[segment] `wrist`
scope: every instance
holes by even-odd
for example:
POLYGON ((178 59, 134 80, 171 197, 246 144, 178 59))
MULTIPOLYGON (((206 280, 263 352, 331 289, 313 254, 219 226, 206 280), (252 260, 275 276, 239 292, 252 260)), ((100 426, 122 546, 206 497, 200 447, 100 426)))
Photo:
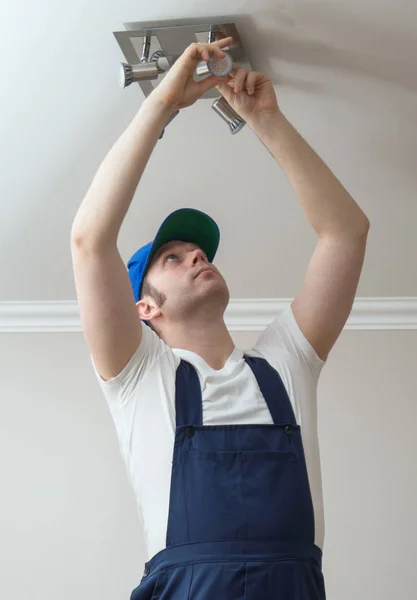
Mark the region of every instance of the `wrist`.
POLYGON ((144 112, 150 113, 156 117, 159 117, 163 120, 168 120, 176 110, 175 108, 169 107, 158 99, 157 97, 152 94, 143 100, 140 110, 144 112))
POLYGON ((249 126, 255 131, 258 135, 272 133, 270 132, 285 123, 286 119, 283 113, 279 109, 277 112, 271 113, 261 114, 256 116, 248 121, 249 126))

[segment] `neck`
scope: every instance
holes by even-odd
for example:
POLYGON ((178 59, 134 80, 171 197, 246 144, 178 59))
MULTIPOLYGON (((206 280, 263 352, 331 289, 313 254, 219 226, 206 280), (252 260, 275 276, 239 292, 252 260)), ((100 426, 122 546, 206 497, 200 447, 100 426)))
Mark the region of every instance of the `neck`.
POLYGON ((235 345, 225 324, 222 317, 218 320, 207 323, 199 321, 197 322, 187 319, 186 323, 172 323, 161 332, 164 340, 170 348, 180 348, 194 352, 203 358, 210 367, 216 370, 222 369, 235 347, 235 345))

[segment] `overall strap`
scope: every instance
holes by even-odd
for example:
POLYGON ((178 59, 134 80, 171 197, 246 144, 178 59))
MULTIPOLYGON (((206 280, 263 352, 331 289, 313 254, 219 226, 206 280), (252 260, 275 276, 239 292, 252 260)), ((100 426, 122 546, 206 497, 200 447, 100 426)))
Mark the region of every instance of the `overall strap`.
POLYGON ((177 427, 183 425, 202 425, 202 397, 201 388, 197 372, 193 366, 182 358, 176 372, 176 423, 177 427))
POLYGON ((245 361, 252 370, 257 381, 262 394, 266 402, 272 417, 274 424, 288 423, 297 424, 295 416, 290 399, 278 371, 271 366, 264 358, 244 355, 245 361))

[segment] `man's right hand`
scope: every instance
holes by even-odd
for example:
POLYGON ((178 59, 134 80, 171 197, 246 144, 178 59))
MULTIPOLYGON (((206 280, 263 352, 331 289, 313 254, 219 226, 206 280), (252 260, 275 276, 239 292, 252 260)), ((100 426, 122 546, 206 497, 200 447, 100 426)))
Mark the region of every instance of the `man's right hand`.
POLYGON ((199 82, 194 82, 193 77, 194 73, 197 66, 200 61, 208 61, 214 55, 222 59, 225 55, 221 48, 228 46, 232 43, 233 39, 231 36, 211 43, 191 43, 168 71, 163 79, 147 98, 150 102, 155 102, 172 113, 178 110, 191 105, 197 100, 209 89, 214 87, 220 83, 229 80, 227 77, 210 76, 199 82))

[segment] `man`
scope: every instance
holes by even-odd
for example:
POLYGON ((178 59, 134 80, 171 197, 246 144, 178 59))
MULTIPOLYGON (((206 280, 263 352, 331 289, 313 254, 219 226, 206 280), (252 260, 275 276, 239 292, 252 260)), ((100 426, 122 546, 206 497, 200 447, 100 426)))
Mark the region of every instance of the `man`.
POLYGON ((231 37, 208 44, 192 44, 176 62, 103 161, 74 221, 71 248, 82 323, 96 375, 109 405, 138 504, 146 542, 147 560, 142 578, 130 600, 171 599, 326 600, 322 563, 324 524, 317 422, 317 383, 319 374, 351 311, 363 263, 369 226, 367 217, 320 158, 290 124, 279 109, 271 82, 261 73, 237 68, 225 79, 211 76, 198 84, 191 79, 198 61, 223 56, 222 48, 231 43, 231 37), (162 128, 176 110, 190 105, 214 85, 255 132, 285 172, 308 219, 319 237, 301 289, 294 300, 261 334, 253 348, 244 353, 235 346, 222 318, 230 298, 227 283, 213 262, 219 243, 219 228, 213 219, 203 212, 187 208, 174 211, 164 220, 153 241, 137 250, 125 267, 117 249, 118 234, 138 183, 162 128))

